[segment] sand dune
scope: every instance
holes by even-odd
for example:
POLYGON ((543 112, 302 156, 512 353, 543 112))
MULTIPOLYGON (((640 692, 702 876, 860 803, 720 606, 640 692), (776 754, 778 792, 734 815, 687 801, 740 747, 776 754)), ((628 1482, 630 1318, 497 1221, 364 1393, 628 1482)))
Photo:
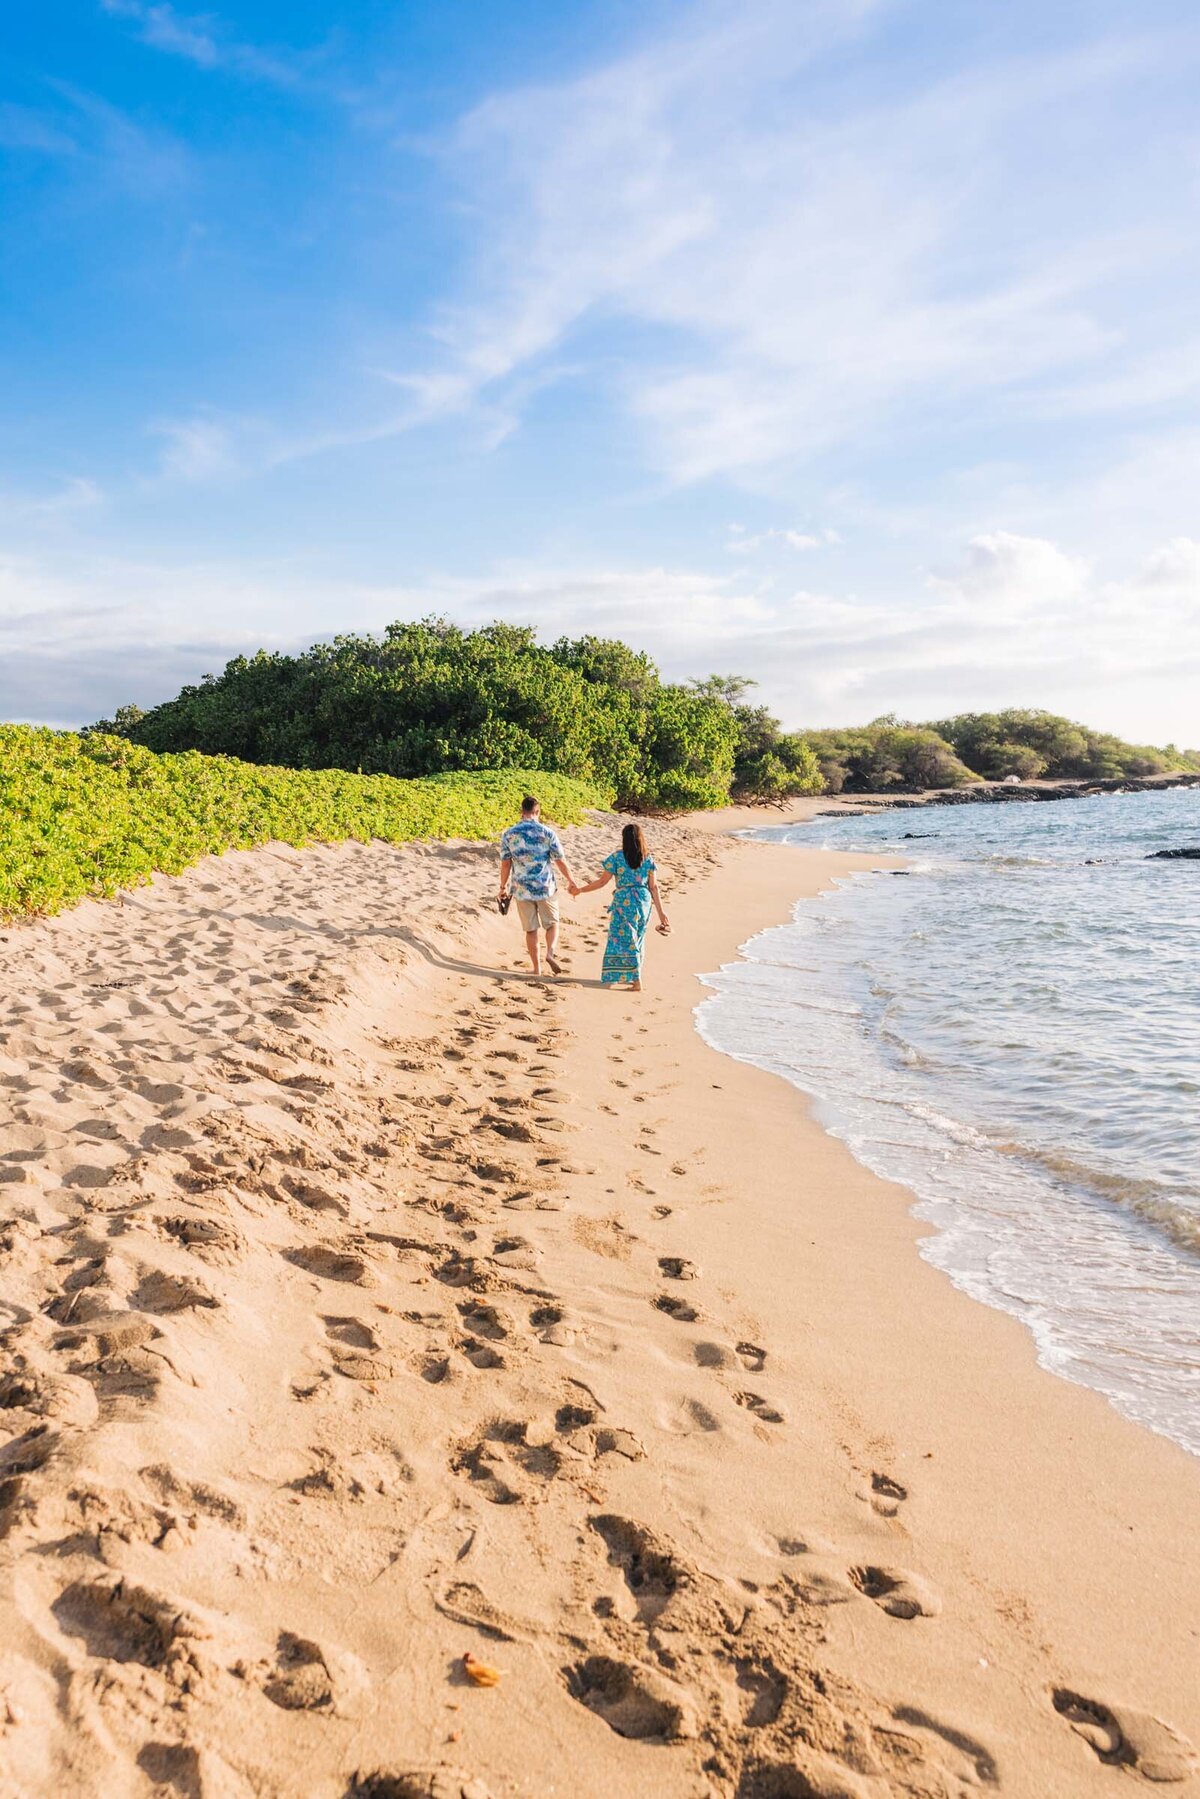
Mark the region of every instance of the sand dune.
MULTIPOLYGON (((599 902, 567 908, 568 980, 538 985, 519 973, 516 926, 493 913, 494 854, 487 848, 353 846, 233 854, 112 904, 6 932, 0 942, 0 1407, 0 1795, 527 1799, 629 1795, 1082 1795, 1191 1779, 1196 1667, 1195 1466, 1036 1368, 1019 1327, 968 1303, 916 1258, 903 1200, 847 1161, 782 1084, 716 1056, 691 1031, 696 979, 832 863, 662 825, 653 834, 677 928, 639 997, 598 991, 599 902)), ((609 826, 564 833, 583 867, 612 845, 609 826)))

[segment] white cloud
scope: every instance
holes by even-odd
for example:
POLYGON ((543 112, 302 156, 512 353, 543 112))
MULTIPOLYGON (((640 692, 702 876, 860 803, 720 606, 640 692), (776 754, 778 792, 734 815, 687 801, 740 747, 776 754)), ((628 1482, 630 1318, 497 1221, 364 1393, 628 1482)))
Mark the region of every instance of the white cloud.
POLYGON ((628 320, 671 334, 648 361, 623 350, 622 394, 655 459, 677 481, 743 476, 893 427, 913 407, 913 425, 1018 401, 1047 382, 1085 408, 1103 392, 1115 408, 1163 390, 1171 365, 1139 377, 1126 341, 1133 318, 1113 319, 1110 293, 1128 267, 1185 266, 1195 255, 1186 232, 1166 227, 1142 205, 1105 210, 1105 231, 1093 231, 1076 187, 1026 163, 1026 141, 1053 129, 1064 108, 1100 113, 1129 71, 1167 57, 1170 46, 1135 40, 1016 60, 997 59, 885 101, 853 94, 833 109, 812 76, 824 54, 866 23, 873 8, 760 4, 734 11, 722 5, 689 17, 687 29, 574 81, 494 96, 464 119, 449 151, 478 249, 471 286, 435 319, 433 368, 403 377, 421 394, 425 417, 461 410, 573 338, 628 320))
POLYGON ((351 578, 298 561, 160 563, 95 556, 0 558, 0 715, 83 723, 130 699, 149 705, 237 654, 260 646, 294 648, 339 631, 378 630, 389 620, 442 612, 467 625, 502 619, 536 625, 545 639, 587 631, 620 637, 650 652, 672 679, 732 669, 758 679, 761 698, 791 724, 854 723, 891 709, 916 719, 1017 704, 1042 705, 1143 741, 1175 740, 1200 746, 1200 722, 1192 696, 1200 684, 1200 543, 1180 538, 1160 546, 1127 575, 1101 578, 1052 543, 996 532, 967 545, 954 571, 929 579, 914 571, 895 597, 785 589, 699 568, 511 565, 472 576, 402 584, 351 578))
POLYGON ((967 545, 965 556, 956 569, 930 576, 930 586, 948 595, 956 595, 969 605, 981 606, 1001 616, 1009 617, 1075 600, 1083 593, 1088 565, 1080 558, 1069 556, 1048 540, 999 531, 975 536, 967 545))
POLYGON ((731 553, 739 554, 756 552, 765 546, 779 544, 798 552, 802 552, 840 541, 836 532, 824 531, 820 533, 806 532, 791 528, 771 528, 755 533, 747 533, 741 525, 731 524, 726 548, 731 553))
POLYGON ((1152 554, 1146 561, 1141 578, 1146 588, 1176 591, 1188 597, 1200 608, 1200 542, 1180 535, 1152 554))

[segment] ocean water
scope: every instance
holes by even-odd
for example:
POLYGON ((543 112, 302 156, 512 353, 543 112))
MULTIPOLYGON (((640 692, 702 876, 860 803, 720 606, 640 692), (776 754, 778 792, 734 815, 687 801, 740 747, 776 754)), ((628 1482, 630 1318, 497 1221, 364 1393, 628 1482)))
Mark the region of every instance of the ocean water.
POLYGON ((754 831, 760 839, 906 855, 909 874, 849 875, 819 899, 798 902, 792 922, 760 934, 743 947, 740 960, 705 978, 713 993, 698 1007, 698 1028, 716 1048, 783 1075, 813 1097, 819 1119, 869 1167, 912 1188, 916 1214, 936 1227, 921 1252, 970 1295, 1020 1317, 1033 1333, 1044 1366, 1106 1394, 1120 1411, 1200 1454, 1200 861, 1147 861, 1152 849, 1200 844, 1200 789, 1052 802, 892 811, 754 831))

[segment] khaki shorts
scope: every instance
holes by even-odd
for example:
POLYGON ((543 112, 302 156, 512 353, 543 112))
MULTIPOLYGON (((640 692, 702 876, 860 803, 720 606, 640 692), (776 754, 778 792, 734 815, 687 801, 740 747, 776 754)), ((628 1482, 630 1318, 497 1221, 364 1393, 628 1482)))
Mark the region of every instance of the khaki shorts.
POLYGON ((556 898, 529 900, 517 897, 516 904, 522 928, 528 933, 536 930, 539 926, 545 930, 549 930, 559 924, 559 906, 556 898))

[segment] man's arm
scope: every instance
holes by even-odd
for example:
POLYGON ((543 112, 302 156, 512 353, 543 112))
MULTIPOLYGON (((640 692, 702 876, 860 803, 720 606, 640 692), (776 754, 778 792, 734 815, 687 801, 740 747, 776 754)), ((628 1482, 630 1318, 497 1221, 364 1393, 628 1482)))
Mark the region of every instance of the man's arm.
POLYGON ((499 894, 502 899, 508 887, 512 869, 512 862, 510 858, 505 857, 501 860, 499 882, 499 894))
POLYGON ((554 866, 562 876, 569 892, 574 897, 578 890, 577 885, 565 858, 559 856, 554 858, 554 866))

